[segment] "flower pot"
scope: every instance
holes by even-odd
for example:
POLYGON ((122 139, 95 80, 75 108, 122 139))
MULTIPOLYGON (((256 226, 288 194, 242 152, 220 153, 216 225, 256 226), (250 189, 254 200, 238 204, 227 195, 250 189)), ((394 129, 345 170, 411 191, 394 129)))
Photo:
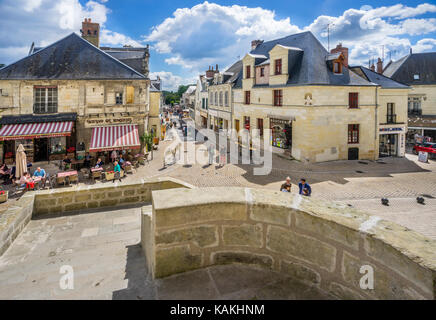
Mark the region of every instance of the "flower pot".
POLYGON ((2 194, 0 194, 0 203, 3 203, 7 201, 8 199, 8 191, 4 191, 4 193, 2 194))
POLYGON ((160 144, 159 143, 159 138, 158 137, 154 137, 153 139, 153 143, 156 145, 160 144))
POLYGON ((106 172, 105 175, 107 181, 110 181, 114 179, 114 172, 106 172))

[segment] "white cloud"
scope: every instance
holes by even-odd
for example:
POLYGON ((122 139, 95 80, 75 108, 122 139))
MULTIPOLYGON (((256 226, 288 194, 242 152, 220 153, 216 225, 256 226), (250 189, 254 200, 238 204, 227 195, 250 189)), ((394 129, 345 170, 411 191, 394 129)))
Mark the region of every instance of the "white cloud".
POLYGON ((178 89, 179 85, 190 83, 195 83, 197 79, 193 78, 185 79, 179 76, 167 71, 160 71, 158 72, 151 72, 149 75, 150 79, 155 79, 159 76, 161 80, 162 86, 164 90, 176 91, 178 89))
POLYGON ((187 68, 202 70, 210 64, 229 64, 229 59, 235 60, 249 50, 251 40, 259 38, 268 40, 301 31, 298 27, 291 24, 290 18, 280 19, 276 17, 275 12, 261 8, 250 8, 238 5, 222 6, 214 3, 204 2, 193 7, 177 9, 172 16, 166 19, 159 25, 154 27, 149 35, 143 37, 148 41, 154 42, 153 47, 158 53, 170 53, 171 57, 165 60, 169 64, 177 64, 187 68))
MULTIPOLYGON (((400 4, 389 6, 381 6, 376 8, 366 5, 358 9, 348 9, 338 16, 320 16, 307 26, 298 26, 293 24, 290 18, 279 19, 273 11, 261 8, 250 8, 238 5, 224 6, 213 3, 205 2, 192 7, 177 9, 173 14, 151 30, 144 38, 152 43, 153 48, 158 52, 167 54, 166 63, 172 65, 176 64, 188 69, 192 72, 203 72, 207 66, 216 64, 229 65, 250 50, 250 41, 256 39, 270 40, 302 31, 310 29, 327 48, 327 25, 332 24, 330 28, 330 44, 332 48, 339 42, 350 48, 350 64, 366 64, 369 58, 381 56, 383 45, 385 53, 394 52, 398 57, 407 53, 412 45, 410 38, 414 36, 421 36, 436 31, 436 19, 419 16, 436 12, 436 5, 426 3, 411 7, 400 4)), ((430 48, 431 42, 427 41, 415 44, 418 49, 430 48)))
POLYGON ((104 3, 107 1, 88 1, 83 5, 77 0, 0 0, 0 7, 1 16, 0 23, 0 63, 10 63, 22 58, 27 54, 32 42, 37 46, 46 46, 64 37, 70 33, 75 32, 80 34, 81 24, 84 18, 90 18, 101 25, 101 39, 100 43, 103 45, 120 46, 127 44, 136 46, 140 43, 132 39, 127 36, 104 28, 110 11, 104 3))
POLYGON ((436 49, 436 39, 428 38, 427 38, 419 40, 413 47, 412 45, 413 52, 419 53, 436 49))

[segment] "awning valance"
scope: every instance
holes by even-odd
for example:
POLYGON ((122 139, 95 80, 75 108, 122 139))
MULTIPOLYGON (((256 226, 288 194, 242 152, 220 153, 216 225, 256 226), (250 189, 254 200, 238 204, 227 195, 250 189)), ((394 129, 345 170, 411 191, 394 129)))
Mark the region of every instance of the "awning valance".
POLYGON ((64 121, 62 122, 47 122, 35 123, 13 124, 8 124, 3 126, 0 130, 0 141, 9 140, 29 139, 38 138, 43 138, 65 136, 70 136, 73 126, 73 121, 64 121))
POLYGON ((132 149, 136 149, 140 148, 140 143, 137 125, 120 125, 118 126, 114 126, 96 127, 92 129, 91 145, 89 151, 94 152, 112 150, 132 149))

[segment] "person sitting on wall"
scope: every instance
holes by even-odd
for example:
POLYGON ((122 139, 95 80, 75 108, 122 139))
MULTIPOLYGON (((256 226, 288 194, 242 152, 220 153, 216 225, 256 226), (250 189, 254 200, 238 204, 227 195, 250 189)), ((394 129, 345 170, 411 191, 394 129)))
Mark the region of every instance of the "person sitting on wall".
POLYGON ((290 177, 287 177, 285 182, 281 185, 280 190, 280 191, 285 192, 291 192, 291 181, 290 177))
POLYGON ((37 167, 36 171, 34 172, 33 177, 41 177, 41 179, 42 187, 45 188, 45 185, 47 176, 45 170, 40 168, 41 167, 37 167))
POLYGON ((103 166, 104 164, 104 162, 100 159, 102 158, 98 158, 96 163, 95 168, 99 168, 103 166))
POLYGON ((299 184, 299 193, 300 195, 311 196, 311 188, 309 184, 308 184, 304 178, 301 178, 299 184), (304 192, 304 189, 306 189, 306 192, 304 192))
POLYGON ((63 160, 64 170, 65 171, 71 168, 71 159, 69 159, 67 155, 65 155, 63 160))

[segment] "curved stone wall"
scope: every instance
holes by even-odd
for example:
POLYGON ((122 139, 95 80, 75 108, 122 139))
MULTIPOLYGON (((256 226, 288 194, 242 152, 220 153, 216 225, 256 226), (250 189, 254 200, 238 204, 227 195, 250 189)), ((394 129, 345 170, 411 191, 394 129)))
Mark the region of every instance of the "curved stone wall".
POLYGON ((297 195, 258 189, 240 188, 206 188, 194 190, 184 189, 152 191, 153 212, 142 211, 142 246, 146 256, 149 270, 155 279, 182 272, 218 264, 239 263, 254 265, 284 273, 299 280, 317 286, 327 294, 344 299, 435 299, 436 273, 436 242, 404 227, 338 204, 331 204, 297 195), (369 276, 373 269, 374 288, 361 289, 360 283, 369 276))

